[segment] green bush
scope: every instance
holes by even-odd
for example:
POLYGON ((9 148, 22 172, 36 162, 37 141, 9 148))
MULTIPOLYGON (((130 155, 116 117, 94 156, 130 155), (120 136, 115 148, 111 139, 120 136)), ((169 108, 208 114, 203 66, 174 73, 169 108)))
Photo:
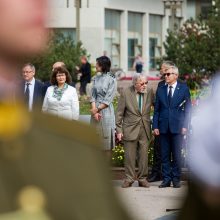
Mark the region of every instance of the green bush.
MULTIPOLYGON (((76 73, 75 66, 79 66, 80 64, 80 58, 82 55, 86 55, 87 51, 83 47, 82 43, 81 42, 77 43, 76 44, 70 35, 63 35, 61 32, 57 31, 52 34, 48 43, 48 48, 46 52, 40 56, 33 58, 31 62, 35 65, 36 69, 37 77, 43 81, 45 81, 49 80, 51 74, 52 66, 55 62, 60 61, 64 62, 67 68, 71 74, 74 82, 75 80, 76 82, 76 73)), ((30 60, 27 61, 30 62, 30 60)))

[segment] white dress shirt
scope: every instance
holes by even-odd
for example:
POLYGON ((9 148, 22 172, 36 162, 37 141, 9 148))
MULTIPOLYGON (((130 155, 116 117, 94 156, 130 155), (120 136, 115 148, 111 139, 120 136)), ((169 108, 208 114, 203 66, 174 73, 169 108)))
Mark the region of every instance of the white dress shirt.
POLYGON ((32 111, 33 105, 33 101, 34 89, 35 83, 35 79, 33 76, 33 79, 29 82, 25 82, 24 94, 25 92, 27 87, 27 83, 29 83, 29 100, 28 107, 29 111, 32 111))
POLYGON ((170 86, 172 86, 172 97, 173 95, 177 85, 177 81, 172 85, 167 84, 167 96, 169 94, 170 86))
POLYGON ((68 86, 68 87, 64 92, 62 96, 61 100, 57 100, 57 98, 53 97, 54 89, 55 86, 52 86, 48 87, 44 100, 42 110, 43 112, 47 112, 66 119, 71 120, 78 120, 79 116, 79 105, 78 96, 75 88, 69 85, 68 86))

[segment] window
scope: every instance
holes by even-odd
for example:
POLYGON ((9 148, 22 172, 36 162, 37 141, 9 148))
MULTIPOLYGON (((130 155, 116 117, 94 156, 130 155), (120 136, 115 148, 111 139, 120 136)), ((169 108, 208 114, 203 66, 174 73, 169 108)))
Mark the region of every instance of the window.
POLYGON ((130 12, 128 14, 128 69, 132 69, 135 57, 135 56, 139 54, 142 55, 142 24, 143 26, 142 17, 143 17, 142 14, 138 13, 130 12))
POLYGON ((58 31, 62 33, 63 35, 67 37, 67 36, 71 36, 75 43, 76 41, 76 29, 72 28, 56 28, 52 30, 57 31, 58 31))
POLYGON ((157 61, 161 58, 162 54, 162 16, 158 15, 150 15, 149 18, 149 55, 150 59, 149 68, 151 70, 156 70, 157 61))
POLYGON ((105 45, 104 49, 107 54, 111 59, 112 63, 112 66, 116 68, 120 67, 120 18, 121 12, 116 10, 110 10, 106 9, 105 12, 105 45))

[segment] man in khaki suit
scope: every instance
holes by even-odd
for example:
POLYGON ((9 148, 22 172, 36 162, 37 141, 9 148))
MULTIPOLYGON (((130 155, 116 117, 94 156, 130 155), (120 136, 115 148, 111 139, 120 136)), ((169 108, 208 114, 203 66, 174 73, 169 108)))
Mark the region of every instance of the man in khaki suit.
POLYGON ((147 83, 146 77, 139 73, 135 73, 133 77, 133 85, 123 91, 119 100, 118 107, 116 115, 116 122, 117 136, 120 141, 123 138, 125 149, 125 172, 126 178, 122 186, 124 188, 130 187, 136 178, 135 170, 136 154, 138 149, 138 168, 137 179, 140 187, 150 187, 146 179, 148 171, 148 157, 147 153, 149 142, 151 137, 150 120, 150 112, 152 104, 154 99, 153 94, 153 90, 147 87, 147 83))

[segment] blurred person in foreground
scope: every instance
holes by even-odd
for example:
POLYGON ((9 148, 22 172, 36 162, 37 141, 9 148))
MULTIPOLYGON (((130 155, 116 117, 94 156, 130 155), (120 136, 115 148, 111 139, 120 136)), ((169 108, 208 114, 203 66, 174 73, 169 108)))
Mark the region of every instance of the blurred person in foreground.
POLYGON ((102 56, 96 59, 96 71, 102 74, 96 75, 94 79, 93 84, 91 91, 91 101, 90 99, 91 107, 91 124, 96 126, 97 129, 103 140, 104 149, 110 152, 113 147, 114 149, 115 141, 115 117, 114 108, 112 103, 116 93, 117 87, 117 83, 114 75, 110 71, 111 66, 111 62, 109 58, 105 56, 102 56))
POLYGON ((56 116, 65 118, 69 120, 78 120, 79 116, 79 102, 77 93, 75 88, 71 86, 70 85, 72 80, 70 75, 67 69, 63 67, 58 67, 53 70, 53 72, 51 78, 51 82, 52 86, 48 87, 44 100, 42 110, 44 112, 50 113, 56 115, 56 116))
POLYGON ((181 175, 181 169, 180 165, 181 159, 181 150, 183 134, 184 135, 187 133, 189 116, 190 106, 191 105, 189 89, 186 84, 180 83, 177 81, 179 74, 178 67, 172 66, 166 69, 164 73, 166 83, 167 84, 157 88, 156 97, 153 120, 153 131, 156 136, 160 135, 161 158, 162 164, 162 172, 163 182, 159 186, 159 188, 170 187, 172 181, 174 189, 181 187, 180 181, 181 175))
POLYGON ((220 118, 219 114, 220 108, 220 77, 215 78, 215 86, 211 95, 208 100, 201 103, 193 117, 192 124, 192 134, 189 147, 189 156, 188 160, 190 175, 191 178, 189 184, 187 195, 179 216, 177 220, 186 220, 184 219, 194 220, 205 219, 216 220, 220 219, 220 131, 219 127, 220 123, 220 118))
POLYGON ((0 90, 0 113, 0 202, 0 220, 6 220, 10 219, 22 220, 29 219, 44 220, 51 219, 55 220, 66 219, 83 220, 87 219, 92 220, 103 219, 110 220, 115 219, 120 220, 129 218, 116 198, 108 172, 108 167, 101 151, 100 143, 93 129, 76 121, 74 122, 55 117, 55 116, 42 114, 37 112, 29 113, 22 105, 14 104, 14 97, 17 92, 14 81, 16 81, 18 76, 14 73, 19 73, 21 68, 22 57, 26 58, 40 53, 46 44, 46 34, 44 26, 47 13, 46 0, 0 0, 0 90))
POLYGON ((120 142, 123 138, 125 149, 125 175, 126 177, 122 185, 122 188, 126 188, 131 187, 135 180, 137 179, 140 187, 150 187, 146 179, 148 172, 148 156, 147 152, 151 137, 150 118, 150 111, 154 101, 153 90, 147 87, 147 83, 146 77, 139 73, 135 73, 133 77, 133 85, 124 90, 119 99, 118 106, 116 116, 116 125, 117 137, 120 142), (138 172, 136 177, 135 169, 137 154, 138 151, 138 172))

